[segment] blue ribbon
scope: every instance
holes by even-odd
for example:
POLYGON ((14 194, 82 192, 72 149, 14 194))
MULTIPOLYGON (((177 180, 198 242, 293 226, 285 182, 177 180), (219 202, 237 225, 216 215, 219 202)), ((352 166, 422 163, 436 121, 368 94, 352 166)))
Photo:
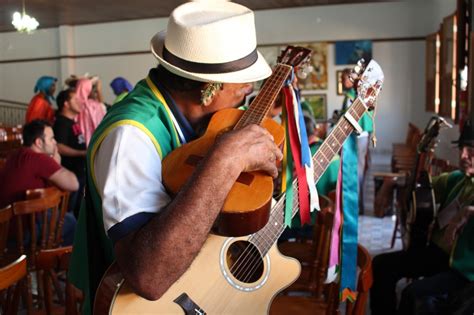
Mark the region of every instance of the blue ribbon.
POLYGON ((340 288, 341 292, 347 288, 354 292, 356 291, 357 259, 358 223, 358 162, 357 135, 352 133, 344 143, 342 152, 343 158, 342 172, 343 178, 343 224, 342 231, 341 284, 340 288))

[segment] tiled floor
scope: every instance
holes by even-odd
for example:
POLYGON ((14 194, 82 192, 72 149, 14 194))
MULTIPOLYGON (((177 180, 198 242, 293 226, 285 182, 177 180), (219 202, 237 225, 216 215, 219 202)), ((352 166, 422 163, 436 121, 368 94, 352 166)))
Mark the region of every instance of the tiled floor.
POLYGON ((372 257, 383 252, 401 249, 401 243, 400 239, 396 239, 394 248, 389 247, 395 222, 394 218, 390 217, 378 218, 366 215, 359 216, 359 243, 367 248, 372 257))
POLYGON ((378 218, 373 216, 374 211, 373 207, 374 199, 374 179, 373 174, 376 172, 386 172, 390 171, 390 156, 386 154, 372 154, 371 158, 371 162, 368 169, 364 186, 364 215, 359 216, 359 242, 368 249, 369 253, 373 256, 382 252, 401 249, 401 243, 400 239, 396 239, 394 249, 390 248, 390 243, 395 223, 395 217, 389 216, 382 218, 378 218))

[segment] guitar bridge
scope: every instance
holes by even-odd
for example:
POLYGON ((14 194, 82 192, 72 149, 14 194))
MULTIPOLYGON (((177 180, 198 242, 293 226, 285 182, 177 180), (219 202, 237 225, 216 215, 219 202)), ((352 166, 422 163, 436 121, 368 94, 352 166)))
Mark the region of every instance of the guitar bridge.
POLYGON ((182 308, 186 315, 206 315, 206 312, 195 303, 186 293, 183 293, 173 301, 177 304, 182 308))

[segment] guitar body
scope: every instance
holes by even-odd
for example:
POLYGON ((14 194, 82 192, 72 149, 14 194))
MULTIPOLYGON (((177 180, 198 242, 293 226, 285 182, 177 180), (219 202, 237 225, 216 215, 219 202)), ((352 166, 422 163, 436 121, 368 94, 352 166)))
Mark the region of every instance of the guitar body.
POLYGON ((430 239, 432 229, 435 221, 436 215, 435 198, 431 182, 431 177, 427 171, 421 171, 412 194, 411 203, 407 215, 403 241, 405 249, 418 249, 426 247, 430 239))
POLYGON ((266 255, 261 259, 259 254, 255 252, 253 257, 248 257, 244 260, 250 265, 255 266, 255 273, 247 276, 241 269, 234 273, 242 279, 238 279, 231 273, 231 265, 238 266, 243 256, 253 250, 244 251, 249 243, 249 237, 232 238, 210 235, 200 252, 186 272, 167 291, 158 301, 151 301, 144 299, 133 293, 118 273, 113 272, 118 270, 114 263, 103 278, 100 287, 109 289, 101 291, 101 296, 97 295, 94 310, 94 314, 201 314, 193 310, 197 309, 208 314, 267 314, 274 296, 292 283, 298 278, 301 268, 298 260, 282 256, 274 243, 266 255), (188 307, 192 305, 191 309, 186 312, 184 308, 188 307))
MULTIPOLYGON (((213 233, 228 236, 241 236, 251 234, 261 229, 268 221, 273 190, 273 178, 264 172, 242 173, 232 187, 225 201, 223 208, 214 225, 213 233)), ((232 129, 245 111, 234 109, 225 109, 214 114, 204 135, 198 139, 182 146, 168 154, 163 161, 162 174, 165 187, 171 193, 175 195, 189 179, 200 161, 207 153, 214 143, 217 136, 232 129)), ((284 129, 272 119, 265 119, 261 124, 273 135, 276 145, 281 146, 284 139, 284 129)))

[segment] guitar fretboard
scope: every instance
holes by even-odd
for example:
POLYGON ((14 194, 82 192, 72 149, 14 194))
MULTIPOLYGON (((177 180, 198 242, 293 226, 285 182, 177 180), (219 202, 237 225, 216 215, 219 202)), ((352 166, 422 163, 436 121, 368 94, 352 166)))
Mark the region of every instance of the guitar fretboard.
POLYGON ((270 78, 266 81, 261 90, 249 107, 244 113, 234 128, 234 130, 239 130, 250 124, 255 124, 260 125, 260 124, 266 116, 277 97, 280 90, 291 71, 292 67, 284 64, 277 64, 277 65, 270 78))
MULTIPOLYGON (((341 118, 315 154, 312 159, 314 166, 314 181, 317 183, 333 158, 340 150, 343 144, 354 128, 345 118, 341 118)), ((278 239, 285 229, 284 220, 285 196, 283 195, 272 209, 268 223, 259 231, 248 238, 259 250, 263 257, 278 239)), ((367 108, 358 97, 348 110, 348 114, 352 116, 358 122, 365 112, 367 108)), ((298 190, 298 183, 296 179, 292 183, 294 194, 292 209, 292 216, 293 218, 299 209, 298 190)))

